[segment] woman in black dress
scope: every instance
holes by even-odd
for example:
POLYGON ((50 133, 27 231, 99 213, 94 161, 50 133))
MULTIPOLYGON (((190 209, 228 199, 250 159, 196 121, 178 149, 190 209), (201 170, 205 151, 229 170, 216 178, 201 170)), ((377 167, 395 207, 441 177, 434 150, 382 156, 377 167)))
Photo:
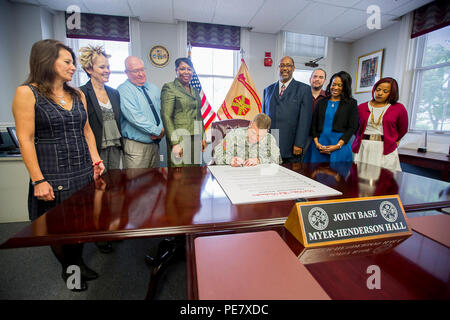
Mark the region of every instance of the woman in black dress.
MULTIPOLYGON (((75 70, 75 56, 72 50, 59 41, 49 39, 36 42, 33 46, 30 55, 30 74, 25 83, 17 88, 14 98, 12 107, 22 156, 30 177, 28 204, 30 220, 34 220, 69 197, 102 174, 104 170, 104 166, 97 151, 95 139, 87 120, 86 105, 84 96, 80 91, 69 86, 67 82, 71 81, 75 70)), ((99 276, 85 265, 82 258, 83 244, 74 245, 51 245, 52 250, 62 265, 62 277, 66 281, 68 277, 67 268, 72 265, 78 265, 81 272, 81 286, 72 290, 77 291, 82 291, 87 289, 86 281, 94 279, 99 276)))

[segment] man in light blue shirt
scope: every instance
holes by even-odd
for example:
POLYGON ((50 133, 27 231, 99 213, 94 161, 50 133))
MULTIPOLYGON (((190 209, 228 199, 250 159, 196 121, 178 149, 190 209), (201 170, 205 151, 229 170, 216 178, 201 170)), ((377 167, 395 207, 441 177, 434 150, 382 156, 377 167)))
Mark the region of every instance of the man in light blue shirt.
POLYGON ((123 163, 123 168, 156 168, 160 166, 159 143, 164 134, 164 129, 160 114, 161 109, 160 96, 160 89, 147 81, 146 74, 143 61, 136 57, 130 56, 125 59, 125 69, 128 79, 117 88, 120 94, 121 106, 121 127, 124 140, 123 146, 124 150, 123 163))

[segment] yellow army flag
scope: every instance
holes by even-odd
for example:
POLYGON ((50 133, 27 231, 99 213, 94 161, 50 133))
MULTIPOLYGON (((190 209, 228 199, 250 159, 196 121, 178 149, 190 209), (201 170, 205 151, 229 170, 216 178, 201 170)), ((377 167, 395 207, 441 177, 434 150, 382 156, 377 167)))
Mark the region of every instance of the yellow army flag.
POLYGON ((253 81, 250 75, 244 60, 241 58, 241 65, 237 74, 221 106, 217 112, 217 115, 220 120, 231 119, 242 119, 253 120, 256 114, 261 113, 262 107, 261 100, 257 92, 253 81))

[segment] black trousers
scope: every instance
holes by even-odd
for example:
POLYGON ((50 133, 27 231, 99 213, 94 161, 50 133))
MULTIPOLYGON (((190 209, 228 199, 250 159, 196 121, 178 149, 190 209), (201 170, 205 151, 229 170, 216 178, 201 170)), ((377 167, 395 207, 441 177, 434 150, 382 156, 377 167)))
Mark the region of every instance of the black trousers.
POLYGON ((67 268, 71 265, 76 265, 80 266, 82 263, 82 255, 84 244, 65 244, 61 245, 51 245, 51 249, 55 256, 61 264, 64 272, 66 272, 67 268))

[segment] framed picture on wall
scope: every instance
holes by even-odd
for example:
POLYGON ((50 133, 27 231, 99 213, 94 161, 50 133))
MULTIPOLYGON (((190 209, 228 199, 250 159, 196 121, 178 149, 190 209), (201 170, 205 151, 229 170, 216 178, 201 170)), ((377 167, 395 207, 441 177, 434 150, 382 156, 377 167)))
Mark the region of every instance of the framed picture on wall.
POLYGON ((357 66, 356 82, 355 89, 355 93, 371 92, 373 85, 381 78, 382 66, 383 57, 384 49, 382 49, 377 51, 358 57, 357 66))

